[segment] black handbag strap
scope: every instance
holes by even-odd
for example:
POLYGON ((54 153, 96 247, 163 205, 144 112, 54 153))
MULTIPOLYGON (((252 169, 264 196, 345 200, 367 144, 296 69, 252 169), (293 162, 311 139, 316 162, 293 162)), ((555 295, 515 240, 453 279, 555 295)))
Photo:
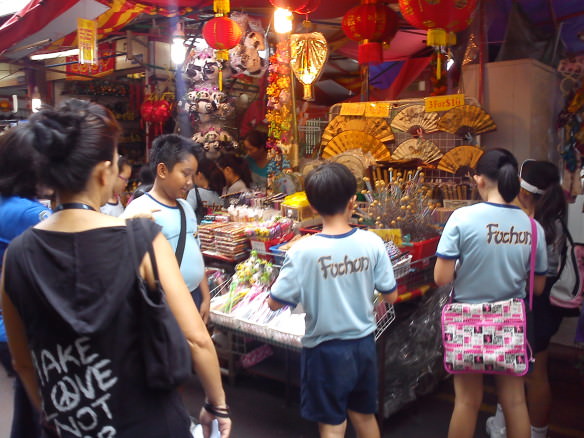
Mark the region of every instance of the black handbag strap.
MULTIPOLYGON (((136 245, 136 240, 133 227, 133 221, 129 220, 126 220, 126 228, 128 233, 129 243, 130 250, 132 259, 136 262, 134 264, 137 277, 142 278, 140 274, 139 268, 142 262, 137 254, 136 245)), ((155 282, 159 282, 159 278, 156 260, 153 249, 152 241, 149 241, 148 244, 147 251, 150 257, 153 273, 154 278, 155 282)), ((137 220, 138 225, 141 229, 145 229, 141 221, 137 220)))
POLYGON ((184 210, 179 200, 177 200, 177 206, 180 212, 181 220, 179 237, 175 253, 179 267, 180 267, 182 260, 184 252, 186 240, 186 215, 184 210))

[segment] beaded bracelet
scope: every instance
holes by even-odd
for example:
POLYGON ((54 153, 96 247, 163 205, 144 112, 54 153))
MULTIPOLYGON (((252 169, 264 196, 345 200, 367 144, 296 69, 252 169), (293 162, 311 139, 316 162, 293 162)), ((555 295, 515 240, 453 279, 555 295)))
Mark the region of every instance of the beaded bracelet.
POLYGON ((230 414, 229 407, 221 408, 220 407, 216 407, 209 403, 205 403, 203 407, 206 411, 219 418, 229 418, 230 414))

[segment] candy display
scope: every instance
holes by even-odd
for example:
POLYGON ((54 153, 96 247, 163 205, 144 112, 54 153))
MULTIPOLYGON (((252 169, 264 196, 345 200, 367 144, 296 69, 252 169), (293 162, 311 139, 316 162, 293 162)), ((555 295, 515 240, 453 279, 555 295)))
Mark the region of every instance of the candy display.
POLYGON ((266 239, 266 240, 278 238, 285 236, 293 232, 293 222, 290 218, 274 217, 272 220, 260 223, 255 226, 246 228, 245 232, 248 237, 254 239, 266 239))
POLYGON ((403 236, 409 235, 409 241, 419 241, 438 235, 438 230, 432 219, 431 213, 437 206, 432 199, 432 188, 425 183, 424 173, 418 168, 414 171, 396 171, 395 176, 392 169, 389 170, 389 180, 386 184, 383 180, 376 180, 374 191, 368 178, 364 178, 368 189, 362 192, 368 202, 366 207, 357 209, 356 213, 360 216, 359 222, 374 228, 400 228, 403 236))
POLYGON ((199 235, 201 243, 201 248, 203 252, 217 253, 231 259, 239 259, 246 255, 249 248, 249 242, 245 235, 245 229, 241 224, 220 222, 219 223, 203 224, 199 227, 199 235))

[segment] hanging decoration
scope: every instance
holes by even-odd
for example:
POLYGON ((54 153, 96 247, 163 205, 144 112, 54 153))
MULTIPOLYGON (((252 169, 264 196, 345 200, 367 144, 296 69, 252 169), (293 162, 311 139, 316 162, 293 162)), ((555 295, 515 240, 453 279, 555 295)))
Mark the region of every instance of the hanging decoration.
POLYGON ((320 3, 320 0, 270 0, 270 3, 276 8, 287 9, 299 14, 307 14, 312 12, 317 9, 320 3))
MULTIPOLYGON (((471 16, 477 4, 477 0, 399 0, 400 10, 405 20, 409 22, 414 27, 427 30, 427 45, 434 47, 438 52, 443 47, 450 46, 456 44, 456 38, 454 33, 459 32, 467 28, 472 20, 471 16)), ((441 57, 436 57, 436 79, 440 81, 443 71, 441 57)))
POLYGON ((360 64, 379 63, 383 61, 383 43, 388 44, 397 32, 399 19, 398 15, 384 3, 377 3, 377 0, 362 0, 362 4, 351 9, 345 14, 342 20, 342 28, 345 34, 351 39, 360 42, 359 46, 358 59, 360 64))
POLYGON ((202 33, 205 40, 210 47, 216 50, 216 58, 220 61, 221 65, 219 72, 218 81, 219 89, 222 90, 223 86, 223 66, 229 59, 229 50, 235 47, 239 44, 242 37, 242 30, 238 24, 233 20, 226 16, 230 11, 230 0, 214 0, 214 9, 216 16, 203 25, 202 33))
POLYGON ((283 153, 287 153, 291 150, 293 121, 291 91, 291 77, 289 45, 287 41, 282 41, 277 44, 275 54, 270 57, 270 64, 268 70, 268 84, 266 92, 268 98, 267 105, 266 119, 268 123, 268 138, 266 146, 268 150, 269 165, 267 183, 268 189, 272 188, 275 178, 285 170, 290 170, 290 163, 284 158, 283 153))
POLYGON ((296 77, 304 86, 304 100, 310 101, 314 100, 313 85, 321 74, 328 55, 328 47, 327 42, 323 34, 318 32, 301 34, 294 34, 290 36, 290 65, 296 77))

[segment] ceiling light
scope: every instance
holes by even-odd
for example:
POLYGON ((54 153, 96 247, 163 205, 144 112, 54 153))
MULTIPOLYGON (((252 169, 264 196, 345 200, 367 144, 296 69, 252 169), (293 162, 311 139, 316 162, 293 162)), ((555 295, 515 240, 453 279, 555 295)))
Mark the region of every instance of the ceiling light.
POLYGON ((292 28, 293 14, 290 10, 281 8, 276 8, 274 14, 274 28, 277 33, 287 33, 291 32, 292 28))
POLYGON ((79 49, 71 49, 71 50, 56 52, 41 54, 35 55, 31 55, 29 59, 37 61, 41 60, 50 59, 61 57, 63 57, 79 55, 79 49))

